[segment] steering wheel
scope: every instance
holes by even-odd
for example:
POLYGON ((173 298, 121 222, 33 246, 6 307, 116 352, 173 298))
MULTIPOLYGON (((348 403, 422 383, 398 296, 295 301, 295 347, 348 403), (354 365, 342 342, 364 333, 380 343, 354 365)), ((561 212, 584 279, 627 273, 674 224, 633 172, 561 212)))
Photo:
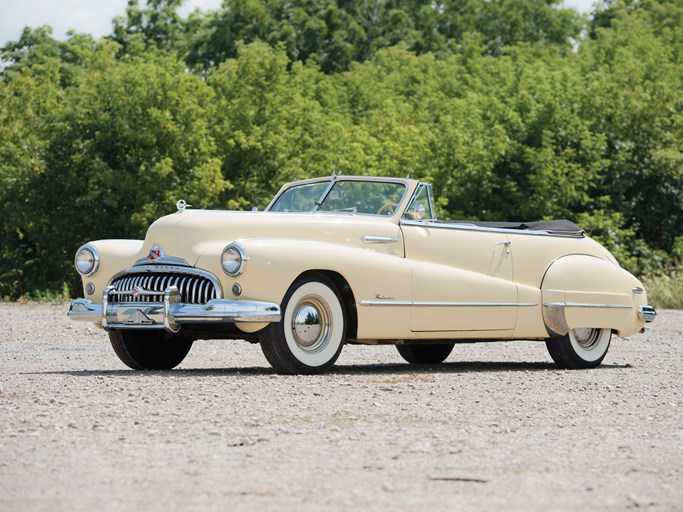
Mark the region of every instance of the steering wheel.
POLYGON ((389 215, 393 214, 398 206, 398 204, 394 203, 387 203, 383 205, 377 210, 377 215, 381 215, 385 213, 386 211, 388 215, 389 215))

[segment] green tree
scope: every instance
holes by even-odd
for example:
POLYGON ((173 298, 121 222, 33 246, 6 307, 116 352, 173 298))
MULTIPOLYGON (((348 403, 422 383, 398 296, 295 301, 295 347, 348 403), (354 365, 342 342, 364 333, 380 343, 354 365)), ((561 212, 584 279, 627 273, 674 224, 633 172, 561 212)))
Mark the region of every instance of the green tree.
POLYGON ((92 238, 141 237, 152 220, 172 210, 176 200, 183 196, 197 206, 219 206, 218 197, 229 184, 223 179, 208 123, 214 114, 213 92, 201 79, 185 72, 184 64, 171 57, 150 56, 116 61, 118 45, 104 41, 88 51, 72 40, 84 57, 83 72, 65 84, 60 76, 60 60, 54 59, 6 74, 2 87, 2 118, 12 122, 1 132, 0 151, 8 156, 3 171, 2 196, 13 198, 9 203, 3 202, 0 223, 7 246, 3 248, 2 274, 15 271, 14 278, 1 293, 14 295, 45 288, 60 289, 63 282, 75 283, 70 260, 78 245, 92 238))
POLYGON ((128 0, 125 16, 116 17, 113 21, 114 29, 111 38, 120 44, 120 55, 132 54, 136 55, 151 49, 156 49, 176 52, 183 48, 185 40, 185 23, 176 11, 184 0, 146 0, 146 8, 139 8, 139 0, 128 0))

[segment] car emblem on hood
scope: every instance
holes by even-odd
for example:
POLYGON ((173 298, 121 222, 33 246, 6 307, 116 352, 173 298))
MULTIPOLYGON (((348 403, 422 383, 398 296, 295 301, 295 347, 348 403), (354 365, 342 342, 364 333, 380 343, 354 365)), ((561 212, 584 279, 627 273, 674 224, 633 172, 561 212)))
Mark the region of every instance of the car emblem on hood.
POLYGON ((155 243, 150 250, 150 251, 148 255, 148 259, 153 261, 158 259, 163 258, 166 256, 162 248, 156 243, 155 243))

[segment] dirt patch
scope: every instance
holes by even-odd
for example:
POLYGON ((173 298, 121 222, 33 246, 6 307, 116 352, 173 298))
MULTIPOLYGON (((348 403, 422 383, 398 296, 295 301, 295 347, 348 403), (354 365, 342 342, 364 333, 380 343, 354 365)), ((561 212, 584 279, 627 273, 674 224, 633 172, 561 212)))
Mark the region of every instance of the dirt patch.
POLYGON ((273 374, 258 346, 236 341, 198 341, 181 366, 175 371, 139 373, 126 369, 115 356, 104 333, 93 326, 68 322, 65 305, 0 305, 0 509, 8 511, 45 510, 327 510, 564 510, 683 509, 683 311, 662 311, 652 329, 629 340, 615 339, 602 367, 591 371, 560 371, 553 366, 543 343, 523 342, 457 345, 445 364, 422 368, 405 364, 393 347, 345 347, 333 371, 323 376, 281 376, 273 374))

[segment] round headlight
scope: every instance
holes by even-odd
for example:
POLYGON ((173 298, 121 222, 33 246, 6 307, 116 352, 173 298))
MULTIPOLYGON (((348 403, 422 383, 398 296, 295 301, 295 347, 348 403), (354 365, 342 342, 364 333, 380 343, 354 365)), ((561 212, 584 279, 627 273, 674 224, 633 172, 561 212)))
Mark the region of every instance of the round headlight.
POLYGON ((80 274, 84 276, 89 276, 95 273, 99 265, 99 254, 96 248, 90 244, 86 244, 77 251, 75 258, 75 267, 80 274))
POLYGON ((244 272, 247 258, 244 248, 239 243, 230 243, 223 251, 221 258, 222 267, 225 273, 232 277, 236 277, 240 275, 244 272))

